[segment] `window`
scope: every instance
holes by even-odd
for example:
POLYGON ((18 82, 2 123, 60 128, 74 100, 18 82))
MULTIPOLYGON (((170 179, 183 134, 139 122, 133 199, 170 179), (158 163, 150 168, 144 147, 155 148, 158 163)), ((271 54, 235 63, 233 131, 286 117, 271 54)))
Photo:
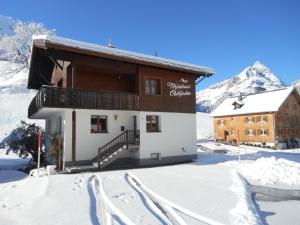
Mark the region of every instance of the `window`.
POLYGON ((253 123, 253 117, 252 116, 248 116, 247 119, 248 124, 249 123, 253 123))
POLYGON ((159 116, 155 115, 147 115, 146 118, 146 128, 147 132, 157 132, 161 131, 159 129, 159 116))
POLYGON ((263 136, 268 134, 268 130, 267 129, 263 129, 263 128, 259 130, 260 135, 262 135, 263 136))
POLYGON ((234 136, 235 135, 235 131, 234 130, 230 130, 229 133, 230 136, 234 136))
POLYGON ((248 129, 247 132, 248 137, 249 136, 253 136, 255 133, 253 129, 248 129))
POLYGON ((266 122, 267 121, 267 117, 265 116, 259 116, 258 120, 260 121, 258 122, 266 122))
POLYGON ((91 133, 107 133, 107 116, 101 115, 92 115, 91 118, 91 133))
POLYGON ((145 82, 145 89, 146 95, 156 96, 157 95, 161 95, 161 80, 159 79, 146 79, 145 82))
POLYGON ((220 125, 224 126, 226 123, 224 119, 220 120, 220 125))
POLYGON ((227 122, 223 119, 219 119, 221 120, 217 120, 217 125, 220 125, 224 126, 226 123, 227 122))

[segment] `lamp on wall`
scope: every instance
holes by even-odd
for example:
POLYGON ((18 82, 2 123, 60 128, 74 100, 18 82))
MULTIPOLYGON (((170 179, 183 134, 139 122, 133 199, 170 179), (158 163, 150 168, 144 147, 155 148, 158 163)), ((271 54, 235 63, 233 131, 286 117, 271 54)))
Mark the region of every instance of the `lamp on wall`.
POLYGON ((116 114, 114 114, 114 120, 117 120, 118 119, 118 115, 116 114))

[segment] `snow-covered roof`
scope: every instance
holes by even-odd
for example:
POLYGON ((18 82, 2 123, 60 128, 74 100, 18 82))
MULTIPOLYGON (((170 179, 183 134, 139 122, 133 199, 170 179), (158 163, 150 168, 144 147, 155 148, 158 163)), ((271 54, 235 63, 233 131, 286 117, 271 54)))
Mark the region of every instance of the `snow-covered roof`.
POLYGON ((267 112, 274 112, 278 111, 280 107, 291 93, 295 89, 292 87, 287 87, 287 88, 270 91, 254 94, 250 94, 243 97, 242 102, 243 100, 243 106, 235 110, 231 103, 238 101, 238 97, 228 98, 223 101, 210 115, 214 117, 221 116, 237 115, 244 114, 258 113, 267 112))
POLYGON ((167 59, 165 58, 138 53, 110 47, 84 42, 78 41, 57 36, 43 35, 39 35, 37 36, 33 36, 33 42, 35 46, 46 47, 52 44, 53 45, 65 47, 72 49, 81 50, 86 52, 100 54, 100 55, 114 58, 125 59, 130 62, 134 62, 142 64, 148 64, 160 66, 173 69, 182 70, 189 72, 196 73, 200 75, 207 76, 213 75, 216 72, 210 68, 182 62, 174 60, 167 59))

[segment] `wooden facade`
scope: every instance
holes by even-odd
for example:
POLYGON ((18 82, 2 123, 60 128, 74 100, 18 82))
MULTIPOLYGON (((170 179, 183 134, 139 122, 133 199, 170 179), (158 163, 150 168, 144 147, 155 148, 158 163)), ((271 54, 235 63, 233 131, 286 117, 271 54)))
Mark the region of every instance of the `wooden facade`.
POLYGON ((44 95, 51 94, 52 98, 49 97, 43 102, 36 98, 42 98, 41 94, 36 96, 33 100, 29 109, 29 117, 34 113, 38 111, 40 107, 84 108, 89 109, 117 109, 145 111, 167 112, 196 113, 195 100, 195 82, 198 76, 197 74, 163 68, 159 68, 131 63, 120 62, 112 59, 95 59, 81 54, 82 59, 75 62, 57 61, 57 65, 54 66, 49 80, 51 84, 43 88, 44 95), (115 102, 120 100, 115 99, 116 95, 120 93, 124 103, 135 104, 127 107, 119 107, 119 105, 114 106, 104 103, 99 103, 101 100, 99 92, 107 94, 111 93, 110 99, 115 102), (145 89, 146 79, 156 79, 160 80, 160 90, 162 92, 158 95, 148 95, 145 89), (98 102, 92 105, 87 102, 83 102, 84 96, 89 96, 89 102, 98 102), (91 65, 91 62, 87 61, 86 57, 99 63, 91 65), (67 98, 63 103, 60 98, 67 98), (132 95, 138 96, 132 100, 132 95), (63 97, 58 96, 63 93, 65 93, 63 97), (49 90, 52 86, 54 90, 49 90))
POLYGON ((275 145, 279 143, 283 143, 288 144, 294 140, 300 139, 300 95, 295 91, 293 91, 281 106, 279 110, 275 112, 252 113, 239 115, 223 116, 218 116, 214 117, 214 131, 215 139, 228 142, 238 142, 265 144, 269 143, 275 145))

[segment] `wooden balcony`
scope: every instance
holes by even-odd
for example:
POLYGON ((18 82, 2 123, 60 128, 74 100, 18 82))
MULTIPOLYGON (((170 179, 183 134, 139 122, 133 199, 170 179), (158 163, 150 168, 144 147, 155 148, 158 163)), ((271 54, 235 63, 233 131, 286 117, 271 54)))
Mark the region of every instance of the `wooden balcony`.
POLYGON ((32 101, 29 106, 28 113, 28 117, 31 117, 41 109, 44 108, 63 108, 86 109, 92 109, 115 110, 120 110, 135 111, 139 110, 139 97, 137 94, 125 93, 108 92, 100 91, 93 91, 80 89, 60 88, 59 87, 43 86, 39 91, 32 101))

